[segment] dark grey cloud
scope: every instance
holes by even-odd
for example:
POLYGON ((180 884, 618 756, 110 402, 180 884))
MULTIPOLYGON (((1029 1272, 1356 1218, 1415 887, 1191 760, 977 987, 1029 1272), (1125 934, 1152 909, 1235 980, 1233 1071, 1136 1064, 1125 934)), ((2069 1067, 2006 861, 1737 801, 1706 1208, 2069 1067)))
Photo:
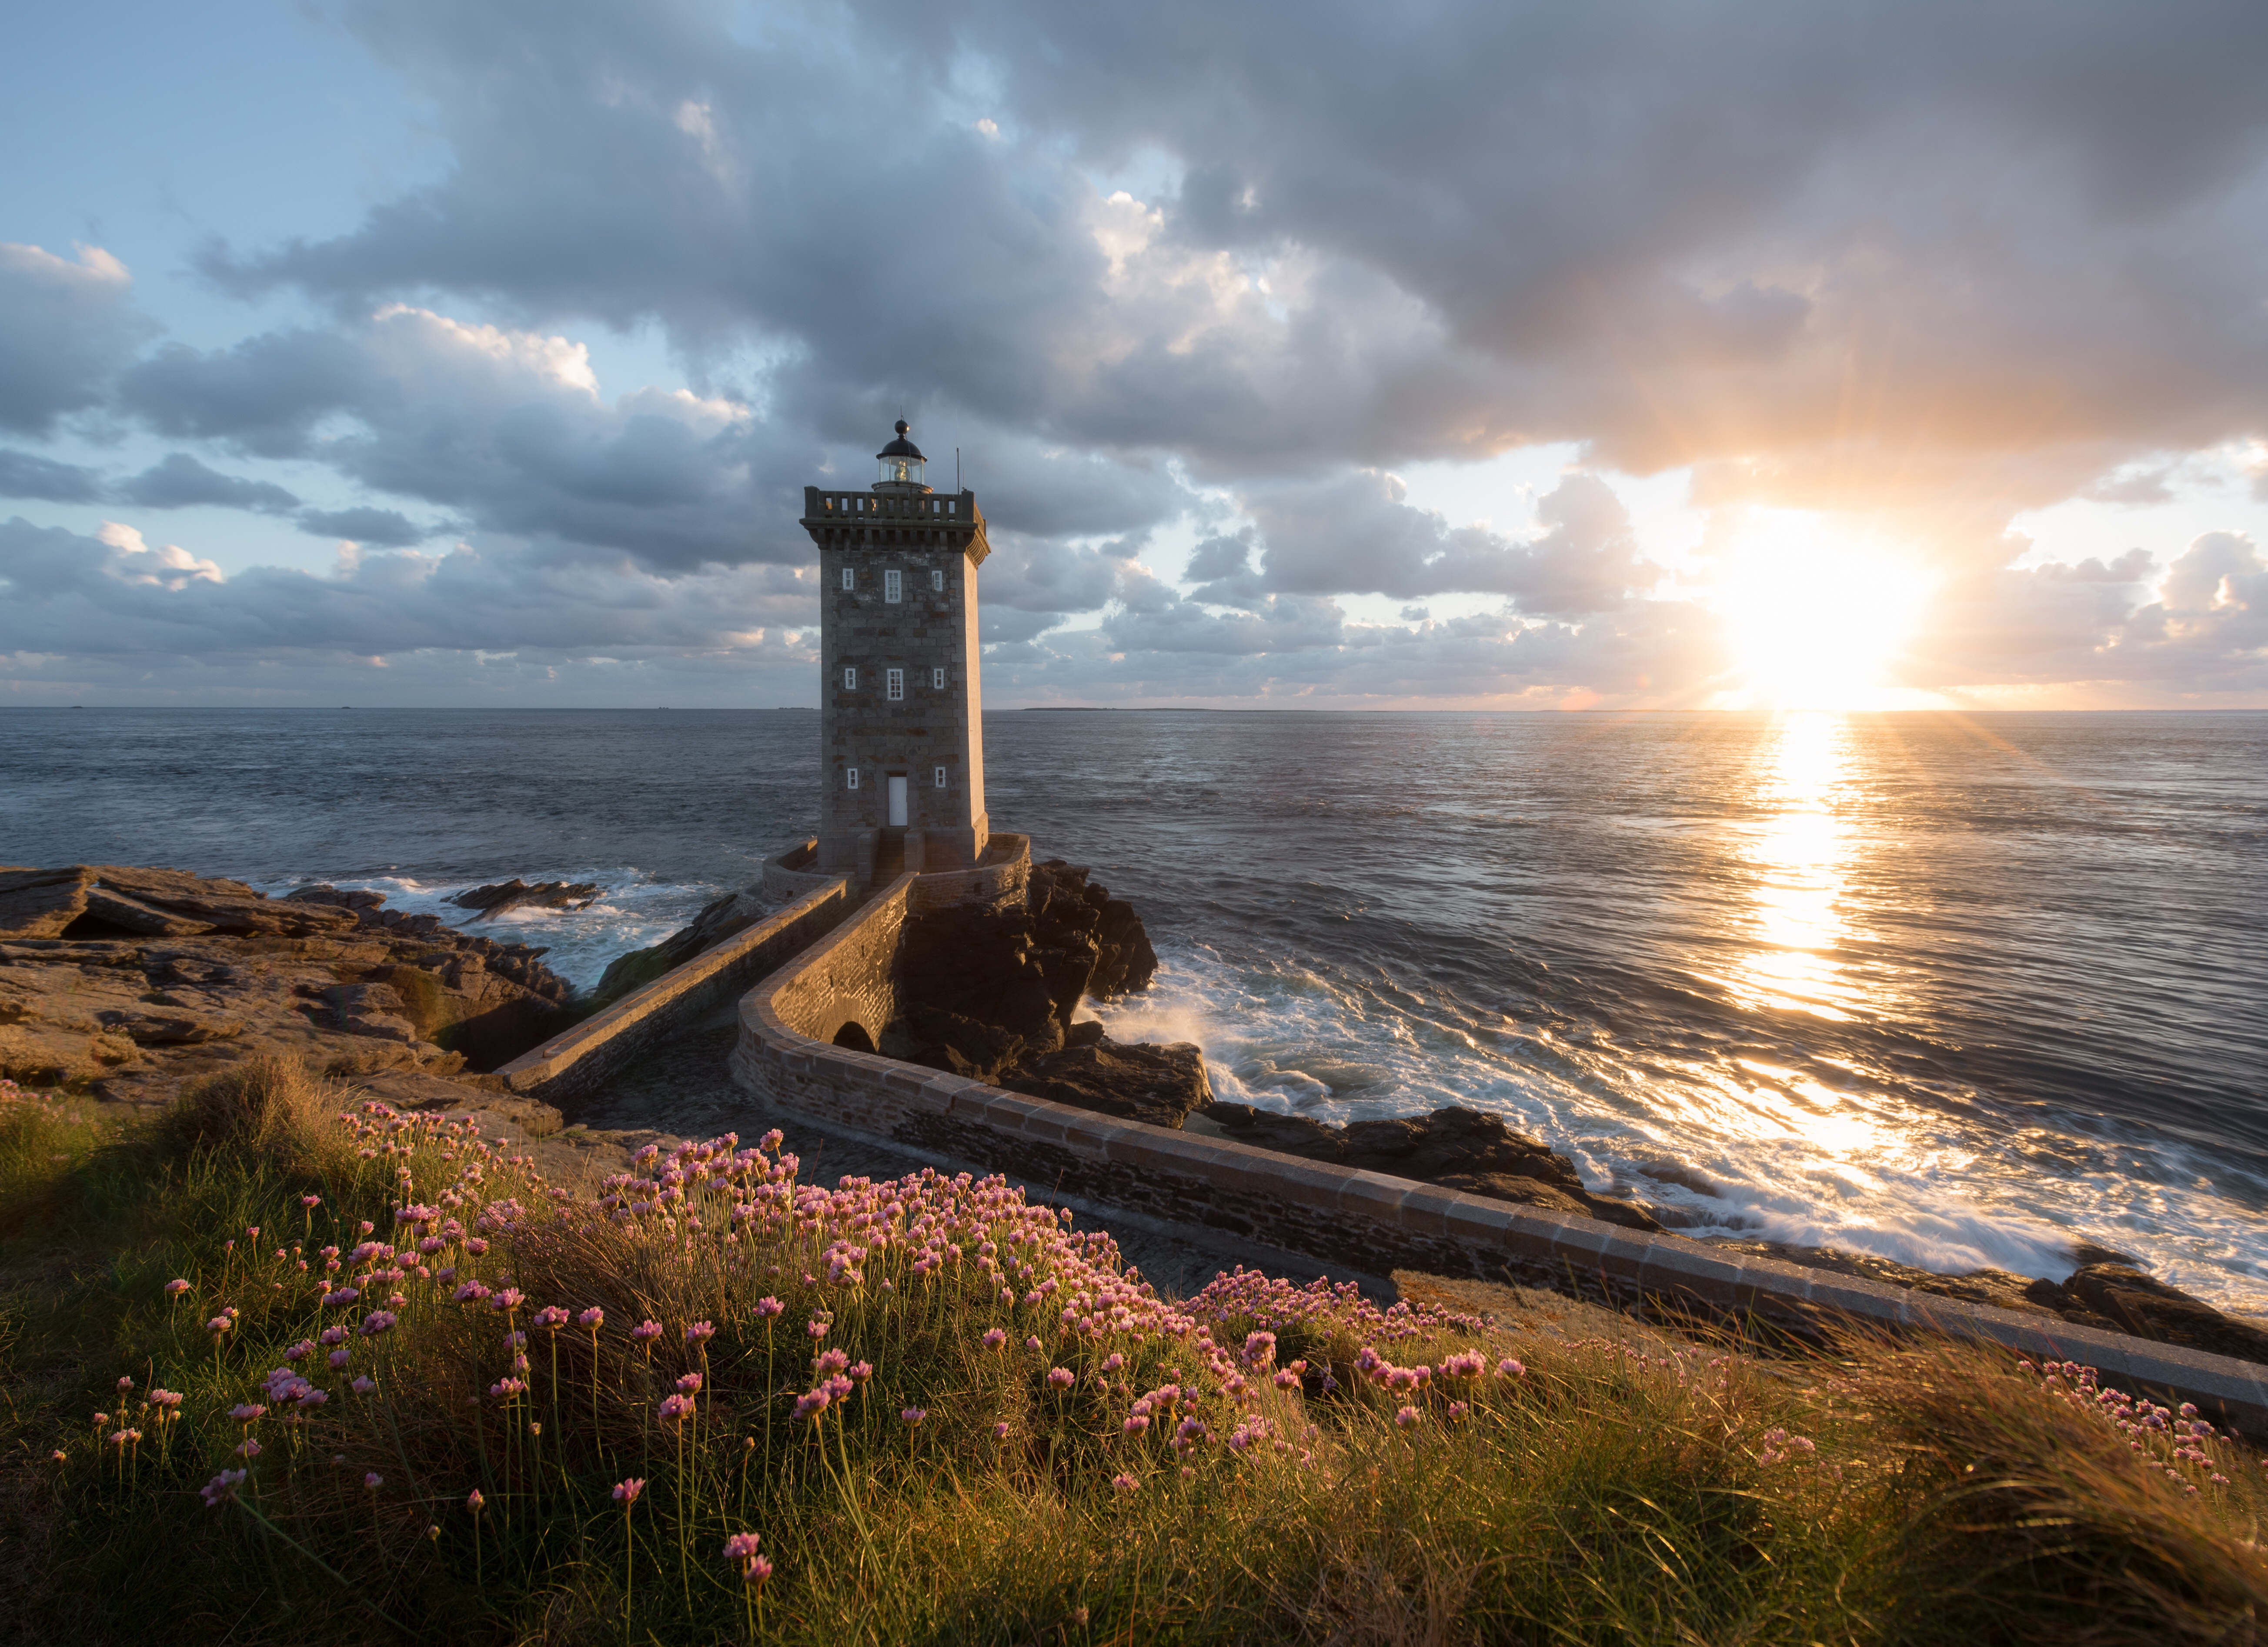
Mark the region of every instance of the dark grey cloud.
POLYGON ((703 654, 812 658, 816 652, 786 638, 799 634, 816 608, 808 581, 789 569, 761 566, 665 578, 621 563, 606 566, 549 562, 519 548, 460 546, 445 554, 344 554, 332 576, 263 567, 227 577, 214 562, 114 524, 92 537, 16 518, 0 526, 0 652, 65 653, 151 668, 197 661, 290 664, 380 658, 428 651, 513 652, 528 658, 592 659, 703 654))
POLYGON ((305 511, 296 519, 300 528, 313 535, 340 538, 378 548, 409 548, 436 536, 438 528, 420 526, 397 511, 365 507, 357 507, 337 511, 305 511))
POLYGON ((34 246, 0 243, 0 428, 39 436, 50 432, 63 416, 103 404, 112 378, 155 328, 132 305, 130 276, 116 259, 99 248, 81 247, 76 260, 62 258, 34 246))
POLYGON ((433 99, 458 163, 446 179, 383 204, 344 237, 216 254, 212 271, 247 292, 287 283, 350 305, 444 289, 540 315, 660 320, 696 359, 751 341, 774 354, 765 388, 779 415, 837 441, 873 427, 903 398, 1095 450, 1168 450, 1211 477, 1479 453, 1538 438, 1585 441, 1601 460, 1636 470, 1776 449, 1833 452, 1845 478, 1910 474, 1918 448, 2006 487, 2008 506, 2050 501, 2139 448, 2191 447, 2259 426, 2268 401, 2268 320, 2257 299, 2268 244, 2263 167, 2268 17, 2254 5, 1864 5, 1811 11, 1451 5, 1412 14, 1341 4, 1286 17, 1177 0, 1123 15, 1005 0, 939 11, 884 0, 840 11, 782 10, 761 37, 735 33, 723 8, 499 5, 473 11, 429 2, 349 7, 352 26, 433 99), (1090 174, 1160 156, 1177 183, 1148 203, 1095 202, 1090 174), (997 139, 970 129, 979 104, 1001 119, 997 139), (2040 463, 1977 463, 2014 448, 2040 463))
POLYGON ((1453 527, 1441 514, 1409 505, 1403 483, 1390 474, 1360 471, 1328 484, 1277 487, 1246 497, 1245 504, 1268 545, 1256 577, 1212 585, 1219 599, 1233 599, 1241 587, 1318 593, 1373 592, 1401 599, 1460 592, 1496 592, 1513 597, 1529 613, 1562 615, 1609 610, 1660 581, 1662 570, 1640 555, 1626 512, 1606 483, 1587 474, 1569 474, 1536 505, 1544 531, 1528 541, 1515 541, 1482 526, 1453 527))
POLYGON ((89 503, 98 501, 107 493, 105 481, 99 471, 0 447, 0 496, 66 503, 89 503))
POLYGON ((186 453, 175 452, 114 489, 118 501, 144 508, 165 510, 196 506, 217 506, 273 514, 288 512, 300 506, 298 497, 276 484, 218 473, 186 453))

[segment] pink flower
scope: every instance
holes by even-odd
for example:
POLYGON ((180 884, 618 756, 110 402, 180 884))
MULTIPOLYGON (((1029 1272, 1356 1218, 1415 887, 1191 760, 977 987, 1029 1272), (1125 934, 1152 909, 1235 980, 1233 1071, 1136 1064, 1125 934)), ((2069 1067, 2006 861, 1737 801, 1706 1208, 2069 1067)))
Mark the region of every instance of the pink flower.
POLYGON ((352 1382, 350 1386, 356 1393, 366 1396, 375 1392, 377 1386, 373 1380, 365 1376, 357 1376, 352 1382))
POLYGON ((781 1300, 774 1297, 767 1296, 759 1299, 755 1307, 755 1312, 759 1319, 768 1319, 783 1313, 784 1306, 781 1300))
POLYGON ((373 1337, 384 1334, 395 1325, 398 1318, 390 1311, 380 1310, 372 1312, 364 1318, 358 1329, 362 1335, 373 1337))
POLYGON ((364 1475, 363 1483, 365 1489, 374 1493, 383 1486, 384 1477, 372 1471, 364 1475))
POLYGON ((321 1196, 314 1195, 306 1195, 300 1197, 303 1209, 311 1211, 320 1204, 321 1196))
POLYGON ((242 1403, 231 1409, 230 1416, 237 1422, 247 1423, 255 1422, 264 1415, 267 1410, 263 1404, 242 1403))
POLYGON ((1517 1360, 1507 1357, 1498 1362, 1496 1368, 1496 1375, 1500 1378, 1518 1378, 1523 1376, 1525 1371, 1524 1365, 1517 1360))
POLYGON ((793 1415, 797 1419, 809 1418, 816 1421, 831 1403, 832 1397, 825 1387, 818 1387, 798 1398, 793 1415))
POLYGON ((471 1512, 477 1516, 483 1508, 485 1501, 480 1490, 476 1487, 469 1493, 466 1501, 466 1506, 471 1512))
POLYGON ((1046 1381, 1050 1387, 1057 1390, 1067 1389, 1075 1382, 1075 1375, 1067 1369, 1059 1366, 1050 1369, 1046 1377, 1046 1381))
POLYGON ((527 1387, 526 1384, 519 1379, 507 1377, 491 1386, 490 1393, 492 1397, 508 1401, 525 1393, 527 1387))
POLYGON ((326 1307, 340 1307, 352 1303, 360 1296, 358 1289, 347 1285, 323 1293, 320 1302, 326 1307))
POLYGON ((1040 1351, 1042 1348, 1041 1341, 1036 1335, 1028 1337, 1026 1342, 1026 1348, 1030 1351, 1036 1353, 1040 1351))
POLYGON ((689 1395, 674 1394, 664 1399, 658 1414, 662 1419, 681 1423, 694 1415, 696 1404, 689 1395))
POLYGON ((1130 1416, 1123 1425, 1123 1433, 1130 1436, 1142 1434, 1150 1427, 1151 1418, 1144 1414, 1138 1413, 1130 1416))
POLYGON ((1006 1337, 1005 1331, 998 1327, 988 1330, 983 1336, 982 1342, 987 1349, 998 1349, 1005 1344, 1006 1337))
POLYGON ((847 1353, 838 1349, 830 1349, 814 1358, 814 1373, 822 1379, 841 1372, 850 1364, 847 1353))
POLYGON ((926 1409, 909 1407, 901 1410, 900 1416, 902 1422, 909 1426, 917 1425, 925 1419, 928 1415, 926 1409))
POLYGON ((237 1489, 247 1477, 248 1472, 243 1469, 223 1470, 211 1479, 201 1491, 209 1507, 217 1507, 225 1501, 233 1498, 237 1489))
POLYGON ((1403 1406, 1395 1415, 1394 1422, 1397 1428, 1409 1429, 1419 1423, 1421 1415, 1415 1406, 1403 1406))
POLYGON ((751 1576, 755 1563, 761 1558, 758 1553, 759 1536, 751 1533, 742 1533, 730 1536, 723 1548, 725 1557, 740 1565, 744 1582, 753 1582, 751 1576))
POLYGON ((232 1330, 235 1322, 225 1314, 210 1319, 206 1325, 208 1331, 217 1336, 223 1335, 232 1330))
POLYGON ((568 1324, 570 1319, 569 1312, 563 1307, 553 1305, 539 1310, 532 1319, 532 1325, 538 1328, 556 1333, 568 1324))
POLYGON ((177 1298, 191 1290, 191 1283, 185 1279, 177 1279, 168 1282, 164 1290, 168 1296, 177 1298))
POLYGON ((703 1375, 698 1372, 688 1372, 676 1380, 675 1387, 681 1393, 690 1395, 697 1393, 703 1386, 703 1375))
POLYGON ((814 1340, 824 1339, 828 1330, 828 1322, 814 1318, 809 1320, 806 1330, 810 1337, 814 1340))
POLYGON ((645 1485, 645 1478, 628 1478, 616 1484, 612 1490, 612 1496, 615 1501, 622 1504, 626 1510, 634 1504, 645 1485))
POLYGON ((873 1369, 870 1363, 861 1361, 849 1366, 847 1370, 849 1376, 853 1381, 862 1383, 871 1378, 873 1369))
POLYGON ((1115 1490, 1122 1495, 1133 1493, 1138 1489, 1139 1482, 1131 1474, 1122 1473, 1112 1478, 1112 1485, 1115 1490))
POLYGON ((705 1344, 708 1340, 713 1336, 716 1329, 709 1320, 700 1320, 684 1327, 684 1337, 687 1342, 698 1346, 705 1344))
POLYGON ((515 1312, 525 1301, 525 1295, 516 1288, 507 1287, 493 1294, 490 1307, 499 1312, 515 1312))
POLYGON ((993 1432, 995 1439, 998 1441, 1006 1441, 1010 1432, 1010 1425, 1004 1422, 996 1424, 993 1432))
POLYGON ((344 1325, 334 1325, 324 1329, 319 1336, 319 1342, 325 1346, 335 1346, 344 1343, 349 1335, 349 1330, 344 1325))
POLYGON ((632 1341, 641 1344, 649 1344, 661 1335, 662 1328, 659 1323, 652 1320, 645 1320, 632 1328, 630 1335, 632 1341))
POLYGON ((1454 1401, 1448 1403, 1447 1409, 1447 1417, 1452 1422, 1459 1421, 1469 1415, 1469 1409, 1468 1404, 1461 1401, 1454 1401))
POLYGON ((244 1458, 248 1461, 257 1457, 263 1449, 259 1442, 248 1437, 234 1450, 238 1455, 244 1458))
POLYGON ((335 1371, 342 1371, 350 1364, 351 1353, 349 1349, 342 1348, 330 1352, 328 1357, 328 1365, 335 1371))

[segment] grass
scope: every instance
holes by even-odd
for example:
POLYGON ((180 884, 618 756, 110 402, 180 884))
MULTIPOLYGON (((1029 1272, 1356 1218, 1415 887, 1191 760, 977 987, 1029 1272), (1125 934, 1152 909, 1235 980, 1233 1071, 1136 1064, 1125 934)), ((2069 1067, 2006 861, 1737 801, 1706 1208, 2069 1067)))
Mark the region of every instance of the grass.
POLYGON ((1114 1246, 990 1182, 934 1178, 805 1187, 776 1142, 688 1146, 596 1189, 552 1185, 462 1127, 340 1101, 296 1067, 263 1064, 204 1084, 162 1119, 117 1123, 81 1105, 0 1090, 1 1631, 26 1641, 980 1642, 1708 1643, 2253 1642, 2267 1588, 2258 1457, 2179 1415, 2117 1399, 2076 1367, 2036 1368, 1953 1346, 1852 1342, 1832 1359, 1763 1361, 1728 1346, 1505 1341, 1467 1319, 1240 1273, 1173 1302, 1125 1275, 1114 1246))

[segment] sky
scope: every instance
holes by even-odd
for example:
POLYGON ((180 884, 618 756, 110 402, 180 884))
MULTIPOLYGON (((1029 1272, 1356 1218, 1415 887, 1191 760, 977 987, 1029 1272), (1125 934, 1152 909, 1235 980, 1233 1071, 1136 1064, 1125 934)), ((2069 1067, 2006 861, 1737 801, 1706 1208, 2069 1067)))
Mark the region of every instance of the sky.
POLYGON ((0 18, 0 704, 775 707, 818 702, 816 553, 796 524, 805 484, 865 484, 899 415, 931 457, 931 482, 975 490, 994 548, 981 574, 987 703, 1524 709, 2268 708, 2268 7, 2240 4, 1544 4, 1498 0, 1122 6, 461 0, 82 0, 0 18))

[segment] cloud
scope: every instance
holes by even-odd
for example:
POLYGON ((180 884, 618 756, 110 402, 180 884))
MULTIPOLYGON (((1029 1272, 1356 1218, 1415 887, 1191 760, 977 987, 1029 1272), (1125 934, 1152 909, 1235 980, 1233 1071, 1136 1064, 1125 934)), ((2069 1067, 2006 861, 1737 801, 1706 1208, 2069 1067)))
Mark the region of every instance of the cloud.
POLYGON ((111 523, 92 537, 17 518, 0 524, 0 652, 53 654, 134 670, 245 665, 295 668, 432 651, 516 654, 535 659, 650 659, 663 655, 816 658, 797 640, 815 605, 806 581, 785 569, 757 567, 665 578, 620 560, 609 564, 548 562, 515 548, 490 551, 462 543, 440 555, 344 553, 329 577, 287 569, 256 568, 229 577, 213 562, 172 545, 151 546, 135 527, 111 523))
POLYGON ((176 452, 115 489, 118 500, 144 508, 170 509, 196 506, 220 506, 270 514, 288 512, 299 506, 299 498, 278 485, 217 473, 188 454, 176 452))
MULTIPOLYGON (((1326 484, 1278 487, 1246 496, 1243 501, 1268 545, 1256 577, 1230 577, 1212 586, 1220 599, 1233 599, 1245 588, 1318 593, 1373 592, 1403 599, 1458 592, 1499 593, 1515 598, 1523 611, 1559 616, 1610 610, 1660 580, 1662 570, 1640 555, 1626 511, 1606 483, 1587 474, 1567 474, 1535 507, 1544 530, 1527 541, 1511 540, 1481 526, 1452 527, 1441 514, 1409 505, 1405 483, 1392 474, 1364 470, 1326 484)), ((1234 558, 1201 553, 1199 560, 1233 565, 1234 558)))
POLYGON ((77 260, 62 259, 36 246, 0 243, 0 428, 36 435, 48 434, 64 415, 102 405, 110 379, 154 328, 131 307, 131 279, 124 266, 100 247, 77 246, 77 260))
POLYGON ((96 470, 0 447, 0 496, 66 503, 88 503, 99 500, 107 491, 103 477, 96 470))
POLYGON ((381 548, 409 548, 437 536, 437 528, 419 526, 397 511, 363 507, 330 511, 309 510, 299 514, 297 523, 302 530, 316 536, 336 537, 381 548))

